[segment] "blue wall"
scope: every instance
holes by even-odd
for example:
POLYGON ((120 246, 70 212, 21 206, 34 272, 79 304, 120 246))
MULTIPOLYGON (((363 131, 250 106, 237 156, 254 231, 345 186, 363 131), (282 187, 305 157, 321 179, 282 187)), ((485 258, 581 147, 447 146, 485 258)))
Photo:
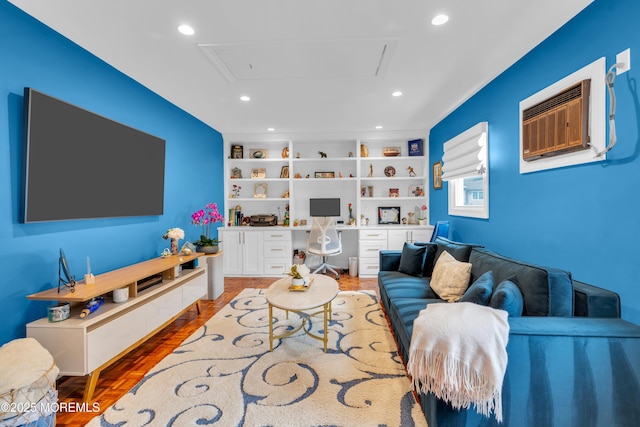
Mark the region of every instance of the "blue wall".
POLYGON ((618 292, 621 296, 623 317, 635 323, 640 323, 640 299, 638 249, 640 233, 640 200, 635 191, 640 181, 639 101, 637 91, 637 80, 640 73, 640 33, 636 30, 640 17, 640 2, 624 0, 596 0, 590 6, 430 130, 430 162, 440 161, 444 142, 480 121, 489 121, 490 201, 490 219, 482 220, 447 215, 447 186, 430 192, 431 220, 451 220, 454 239, 480 243, 499 253, 539 264, 571 270, 573 278, 618 292), (616 124, 618 143, 605 162, 519 175, 519 102, 601 57, 607 58, 606 70, 615 63, 616 54, 631 47, 631 70, 615 79, 617 102, 616 124))
POLYGON ((46 303, 26 300, 26 295, 57 286, 59 247, 64 249, 73 274, 81 279, 86 269, 86 257, 90 256, 93 273, 100 273, 157 256, 169 244, 161 238, 169 227, 184 228, 187 240, 195 240, 201 231, 189 223, 191 213, 212 201, 222 204, 223 156, 222 138, 219 133, 147 89, 8 3, 0 0, 0 141, 0 298, 4 313, 0 327, 0 344, 26 335, 25 323, 46 315, 46 303), (166 140, 166 159, 164 212, 162 216, 23 224, 19 222, 20 182, 22 163, 22 127, 23 89, 28 86, 166 140))

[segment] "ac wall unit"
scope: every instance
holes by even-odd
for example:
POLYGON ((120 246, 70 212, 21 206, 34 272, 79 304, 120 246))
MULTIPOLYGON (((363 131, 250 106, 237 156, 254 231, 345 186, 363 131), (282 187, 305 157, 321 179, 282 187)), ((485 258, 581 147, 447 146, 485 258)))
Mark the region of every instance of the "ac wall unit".
POLYGON ((523 111, 522 126, 523 131, 522 156, 525 161, 531 161, 550 156, 588 149, 590 140, 589 135, 589 111, 590 79, 586 79, 566 89, 554 96, 523 111))

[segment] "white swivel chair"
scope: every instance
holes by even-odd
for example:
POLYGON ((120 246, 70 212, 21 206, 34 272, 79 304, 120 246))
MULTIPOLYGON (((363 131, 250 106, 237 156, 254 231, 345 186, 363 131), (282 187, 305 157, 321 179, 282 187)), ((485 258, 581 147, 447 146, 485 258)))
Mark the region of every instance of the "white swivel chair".
POLYGON ((342 253, 342 247, 340 234, 337 230, 335 221, 330 217, 314 217, 310 233, 307 244, 307 253, 317 255, 322 257, 322 263, 318 266, 310 269, 314 274, 318 272, 326 273, 328 271, 332 272, 335 276, 336 280, 340 278, 337 271, 338 267, 327 263, 328 257, 342 253))

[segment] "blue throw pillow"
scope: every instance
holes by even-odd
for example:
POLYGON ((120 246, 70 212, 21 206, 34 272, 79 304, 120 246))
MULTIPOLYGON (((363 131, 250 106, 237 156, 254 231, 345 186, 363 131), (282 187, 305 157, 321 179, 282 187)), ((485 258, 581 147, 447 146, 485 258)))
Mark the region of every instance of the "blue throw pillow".
POLYGON ((488 306, 490 302, 493 290, 494 283, 493 272, 490 270, 480 276, 465 292, 459 302, 470 302, 481 305, 488 306))
POLYGON ((422 277, 424 256, 427 247, 419 246, 406 242, 405 242, 400 259, 399 272, 413 276, 422 277))
POLYGON ((497 309, 501 309, 508 312, 509 316, 514 317, 522 316, 524 303, 522 294, 514 278, 510 278, 505 280, 498 285, 494 291, 490 301, 490 306, 497 309))

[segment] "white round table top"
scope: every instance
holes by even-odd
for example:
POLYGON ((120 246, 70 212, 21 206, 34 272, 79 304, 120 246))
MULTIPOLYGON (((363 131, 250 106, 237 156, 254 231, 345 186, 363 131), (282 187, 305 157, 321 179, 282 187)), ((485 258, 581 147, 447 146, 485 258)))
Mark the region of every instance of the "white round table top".
POLYGON ((313 280, 306 291, 290 291, 289 288, 292 279, 288 276, 280 279, 269 286, 266 291, 266 299, 272 305, 285 310, 305 310, 318 307, 328 303, 334 299, 339 291, 338 283, 331 277, 324 275, 313 274, 309 276, 313 280))

